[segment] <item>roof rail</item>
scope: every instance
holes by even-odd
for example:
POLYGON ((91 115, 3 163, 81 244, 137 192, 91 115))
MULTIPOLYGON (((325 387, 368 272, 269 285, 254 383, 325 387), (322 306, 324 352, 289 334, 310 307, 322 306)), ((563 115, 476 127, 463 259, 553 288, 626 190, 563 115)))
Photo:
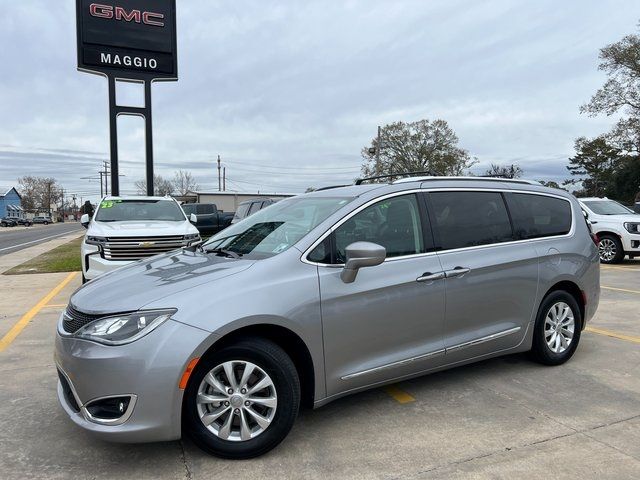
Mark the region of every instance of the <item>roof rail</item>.
POLYGON ((360 185, 366 181, 377 180, 386 178, 401 177, 409 177, 415 175, 421 175, 438 176, 438 174, 430 170, 428 171, 402 172, 391 174, 374 176, 370 177, 356 179, 354 183, 356 185, 360 185))
POLYGON ((351 185, 335 185, 331 186, 327 186, 315 189, 315 190, 312 191, 321 191, 338 188, 350 186, 351 185))
POLYGON ((477 181, 490 181, 514 183, 536 185, 542 185, 538 182, 533 180, 519 179, 514 179, 498 177, 476 176, 425 176, 427 177, 405 178, 394 181, 393 184, 404 183, 416 181, 445 180, 477 181))

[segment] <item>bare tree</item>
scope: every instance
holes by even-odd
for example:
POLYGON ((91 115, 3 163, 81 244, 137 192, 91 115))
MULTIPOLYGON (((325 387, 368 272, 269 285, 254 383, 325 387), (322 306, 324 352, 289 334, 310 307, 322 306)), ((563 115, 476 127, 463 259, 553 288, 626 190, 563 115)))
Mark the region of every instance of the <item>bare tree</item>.
MULTIPOLYGON (((161 196, 171 195, 174 191, 174 187, 173 183, 169 180, 165 179, 159 175, 154 175, 154 195, 161 196)), ((140 195, 147 195, 147 188, 146 179, 135 181, 134 185, 140 195)))
POLYGON ((513 179, 522 177, 524 172, 522 168, 517 164, 505 165, 498 165, 492 163, 489 169, 486 170, 485 175, 487 176, 503 178, 509 178, 513 179))
POLYGON ((52 205, 58 204, 62 198, 62 188, 57 182, 55 178, 47 177, 24 176, 18 179, 18 189, 22 197, 22 205, 25 210, 35 211, 39 210, 49 212, 52 205))
POLYGON ((411 123, 397 122, 384 126, 381 130, 381 140, 379 146, 377 137, 372 140, 371 147, 364 147, 361 153, 365 161, 362 167, 363 176, 390 175, 397 173, 419 171, 430 171, 442 175, 460 175, 477 162, 469 156, 468 152, 458 146, 458 138, 445 120, 430 121, 426 119, 411 123))
POLYGON ((191 173, 191 172, 180 170, 174 174, 173 184, 174 188, 178 195, 182 196, 187 195, 189 191, 197 190, 199 186, 191 173))

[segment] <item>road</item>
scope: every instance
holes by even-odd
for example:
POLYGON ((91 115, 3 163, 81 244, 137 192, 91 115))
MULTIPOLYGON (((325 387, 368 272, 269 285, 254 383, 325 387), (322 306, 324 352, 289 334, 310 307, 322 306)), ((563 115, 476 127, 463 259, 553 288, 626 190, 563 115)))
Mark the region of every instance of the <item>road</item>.
POLYGON ((15 228, 0 228, 0 256, 12 253, 35 245, 39 242, 48 240, 76 231, 80 232, 83 228, 80 223, 74 222, 61 223, 46 225, 37 225, 27 228, 13 227, 15 228))

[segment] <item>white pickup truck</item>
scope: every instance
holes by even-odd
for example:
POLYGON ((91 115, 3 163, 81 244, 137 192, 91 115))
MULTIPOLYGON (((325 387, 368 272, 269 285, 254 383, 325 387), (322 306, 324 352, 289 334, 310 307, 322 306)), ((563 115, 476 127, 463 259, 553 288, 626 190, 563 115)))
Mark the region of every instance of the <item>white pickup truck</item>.
POLYGON ((627 255, 631 258, 640 255, 640 215, 619 203, 606 197, 602 198, 592 197, 594 198, 578 198, 579 202, 588 215, 588 219, 591 224, 592 230, 598 237, 600 258, 602 263, 619 263, 627 255))
POLYGON ((178 203, 170 197, 117 197, 109 196, 102 199, 91 220, 87 214, 82 216, 81 223, 87 230, 81 248, 83 283, 102 274, 138 260, 184 247, 201 241, 199 232, 186 216, 178 203))

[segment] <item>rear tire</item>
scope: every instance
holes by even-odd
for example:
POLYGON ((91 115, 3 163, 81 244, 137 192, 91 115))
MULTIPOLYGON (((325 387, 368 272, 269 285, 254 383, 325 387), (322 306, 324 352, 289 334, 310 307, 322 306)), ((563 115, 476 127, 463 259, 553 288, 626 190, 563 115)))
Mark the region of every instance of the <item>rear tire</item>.
POLYGON ((582 325, 582 316, 577 302, 573 296, 565 291, 553 291, 545 298, 540 306, 535 324, 531 354, 534 360, 545 365, 559 365, 564 363, 572 357, 579 343, 582 325))
POLYGON ((620 263, 624 257, 624 250, 621 241, 617 236, 609 234, 604 234, 600 236, 598 246, 600 259, 601 263, 608 264, 620 263))
POLYGON ((290 357, 276 343, 260 338, 247 338, 213 353, 199 362, 187 385, 183 406, 183 428, 198 447, 215 456, 232 459, 245 459, 262 455, 275 447, 285 438, 295 422, 300 407, 300 384, 296 369, 290 357), (244 382, 244 372, 249 368, 256 373, 244 382), (270 386, 256 390, 252 397, 251 390, 259 387, 259 382, 270 386), (233 378, 230 382, 227 368, 230 364, 233 378), (216 417, 207 425, 207 420, 216 417))

